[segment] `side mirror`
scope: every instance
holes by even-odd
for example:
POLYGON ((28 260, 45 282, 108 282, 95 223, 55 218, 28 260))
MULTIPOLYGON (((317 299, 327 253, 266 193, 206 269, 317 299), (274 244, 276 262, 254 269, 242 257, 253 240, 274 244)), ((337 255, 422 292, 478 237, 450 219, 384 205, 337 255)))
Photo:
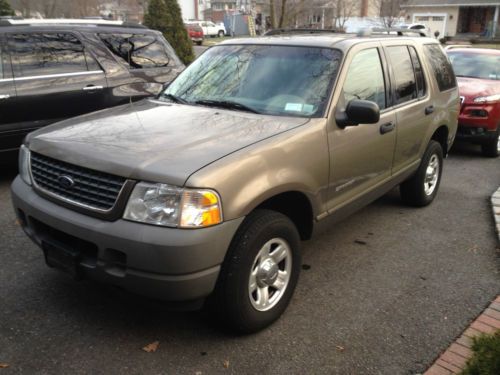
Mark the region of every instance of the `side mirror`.
POLYGON ((339 113, 335 116, 336 118, 337 125, 341 127, 354 126, 361 124, 373 124, 379 122, 380 118, 380 110, 378 106, 375 102, 363 100, 353 99, 347 105, 344 111, 339 111, 339 113))

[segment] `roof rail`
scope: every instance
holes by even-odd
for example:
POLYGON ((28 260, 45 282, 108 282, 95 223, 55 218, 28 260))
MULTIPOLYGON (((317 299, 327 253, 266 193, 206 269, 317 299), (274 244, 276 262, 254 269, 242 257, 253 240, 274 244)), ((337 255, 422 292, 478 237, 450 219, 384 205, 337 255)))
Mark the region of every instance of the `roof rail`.
POLYGON ((282 35, 291 34, 309 34, 338 33, 342 33, 344 32, 332 29, 319 29, 297 28, 280 28, 278 29, 273 29, 268 31, 263 35, 266 36, 282 35))
POLYGON ((74 25, 97 26, 116 26, 140 28, 145 28, 145 26, 139 24, 133 23, 128 23, 123 21, 111 20, 107 20, 100 18, 66 19, 26 19, 18 17, 0 18, 0 26, 36 26, 59 25, 74 25))
POLYGON ((402 36, 413 36, 426 37, 428 36, 425 31, 414 29, 390 28, 373 28, 371 29, 363 29, 358 32, 358 36, 365 36, 378 35, 376 36, 384 35, 395 36, 393 35, 402 36))

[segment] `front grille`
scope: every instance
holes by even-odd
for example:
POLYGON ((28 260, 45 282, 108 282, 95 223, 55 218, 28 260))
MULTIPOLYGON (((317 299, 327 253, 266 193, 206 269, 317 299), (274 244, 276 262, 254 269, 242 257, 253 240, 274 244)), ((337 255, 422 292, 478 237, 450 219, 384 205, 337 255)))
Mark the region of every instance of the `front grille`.
POLYGON ((111 210, 117 201, 120 192, 126 180, 124 178, 67 163, 32 152, 31 153, 31 173, 36 186, 52 194, 61 199, 93 209, 104 211, 111 210))

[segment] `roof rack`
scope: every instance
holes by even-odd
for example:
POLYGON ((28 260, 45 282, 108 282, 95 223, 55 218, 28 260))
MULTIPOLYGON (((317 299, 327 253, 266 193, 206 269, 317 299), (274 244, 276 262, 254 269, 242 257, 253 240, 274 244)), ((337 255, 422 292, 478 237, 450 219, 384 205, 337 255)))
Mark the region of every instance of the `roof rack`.
POLYGON ((374 35, 379 36, 384 35, 393 36, 397 35, 398 36, 414 36, 425 37, 429 36, 424 31, 416 29, 389 28, 372 28, 370 29, 363 29, 358 32, 358 36, 370 36, 374 35))
POLYGON ((318 34, 339 33, 344 33, 342 32, 337 30, 331 29, 318 29, 296 28, 280 28, 278 29, 274 29, 270 30, 263 35, 266 36, 282 35, 291 34, 318 34))
POLYGON ((111 20, 107 20, 100 18, 67 19, 25 19, 21 17, 9 17, 0 19, 0 26, 36 26, 59 25, 74 25, 97 26, 119 26, 124 27, 145 28, 145 26, 139 24, 133 23, 128 23, 123 21, 111 20))

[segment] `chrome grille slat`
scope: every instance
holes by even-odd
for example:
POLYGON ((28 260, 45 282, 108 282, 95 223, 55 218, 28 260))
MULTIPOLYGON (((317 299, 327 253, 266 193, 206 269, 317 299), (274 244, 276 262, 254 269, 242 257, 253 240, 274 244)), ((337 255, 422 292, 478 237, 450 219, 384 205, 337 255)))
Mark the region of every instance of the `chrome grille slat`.
MULTIPOLYGON (((32 164, 31 168, 45 178, 50 180, 54 182, 54 183, 58 183, 57 178, 59 174, 54 173, 46 168, 40 168, 37 164, 32 164)), ((98 188, 113 194, 110 195, 113 196, 119 193, 121 188, 122 187, 112 188, 101 186, 97 185, 99 184, 94 183, 90 183, 86 181, 76 177, 73 179, 78 183, 83 183, 93 188, 98 188)), ((73 188, 81 190, 82 189, 78 184, 73 188)))
MULTIPOLYGON (((103 182, 118 186, 120 189, 125 179, 118 177, 110 175, 106 176, 104 173, 95 171, 95 176, 84 171, 80 171, 79 169, 87 170, 93 172, 92 170, 82 167, 75 167, 69 164, 59 161, 52 159, 55 163, 50 166, 50 170, 57 170, 63 173, 78 173, 78 176, 84 178, 91 179, 98 182, 103 182), (62 166, 63 163, 69 165, 66 168, 62 166), (99 177, 100 175, 105 177, 99 177)), ((32 154, 31 160, 36 162, 42 164, 40 165, 45 165, 40 156, 42 155, 32 154)), ((46 157, 42 158, 50 159, 46 157)))
POLYGON ((102 211, 110 211, 115 205, 127 179, 71 164, 32 152, 31 155, 31 172, 35 185, 56 197, 62 200, 91 209, 102 211), (68 176, 76 183, 70 187, 66 187, 61 184, 59 180, 60 176, 68 176))

